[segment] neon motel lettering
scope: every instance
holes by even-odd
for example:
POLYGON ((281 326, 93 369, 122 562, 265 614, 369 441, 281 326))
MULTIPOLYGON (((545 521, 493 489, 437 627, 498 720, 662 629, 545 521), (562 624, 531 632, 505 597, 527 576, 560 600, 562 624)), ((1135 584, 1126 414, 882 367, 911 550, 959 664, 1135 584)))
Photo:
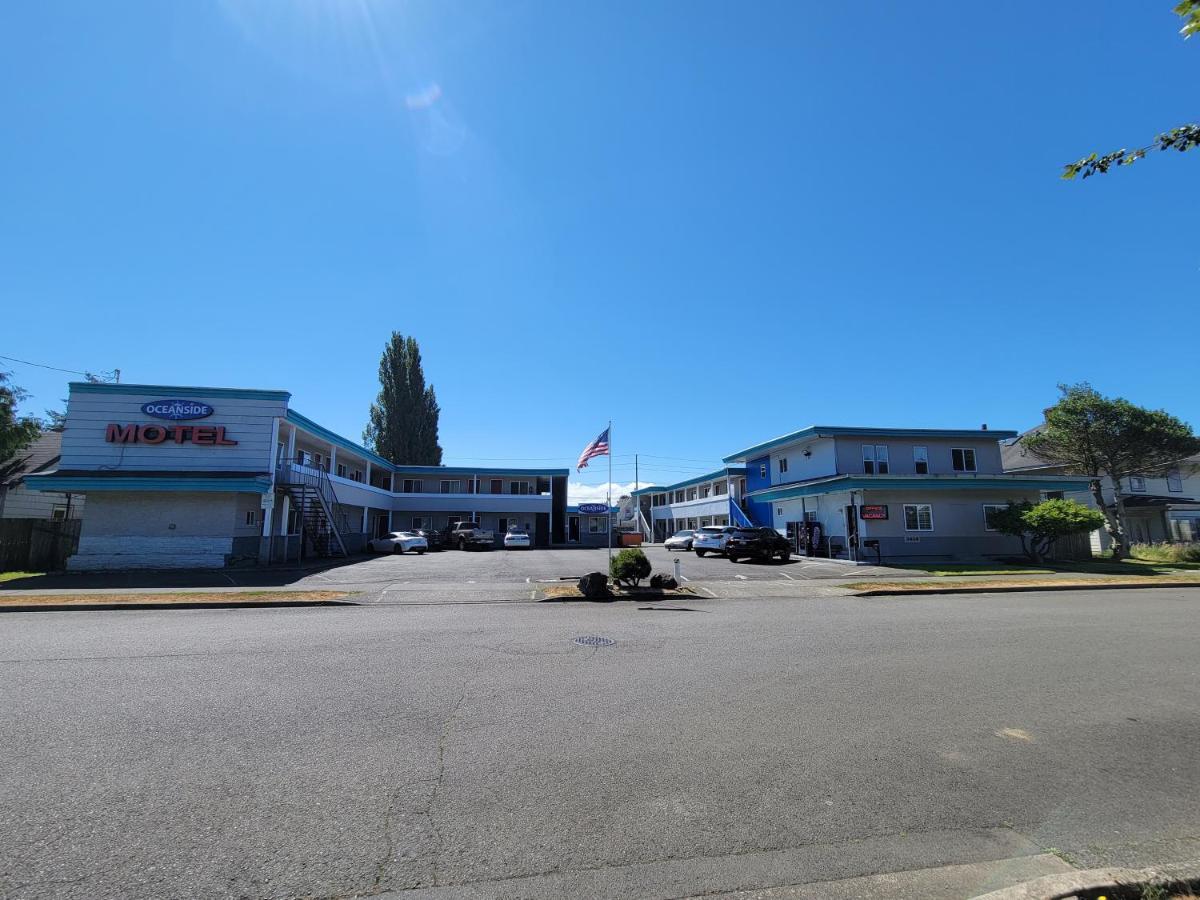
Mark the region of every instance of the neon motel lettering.
POLYGON ((140 443, 156 445, 170 442, 176 444, 190 443, 205 446, 236 446, 239 441, 226 437, 226 426, 168 425, 147 424, 141 425, 131 425, 108 424, 105 439, 109 443, 140 443))

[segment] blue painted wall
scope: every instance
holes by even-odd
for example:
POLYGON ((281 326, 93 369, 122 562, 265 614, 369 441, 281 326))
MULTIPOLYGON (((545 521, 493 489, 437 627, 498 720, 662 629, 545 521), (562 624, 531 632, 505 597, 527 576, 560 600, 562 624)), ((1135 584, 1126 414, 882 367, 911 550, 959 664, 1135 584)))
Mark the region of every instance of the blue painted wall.
MULTIPOLYGON (((749 493, 771 486, 770 456, 763 456, 748 461, 746 467, 747 491, 749 493), (760 473, 765 465, 765 477, 760 473)), ((745 505, 751 518, 757 526, 768 527, 773 521, 770 503, 748 501, 745 505)))

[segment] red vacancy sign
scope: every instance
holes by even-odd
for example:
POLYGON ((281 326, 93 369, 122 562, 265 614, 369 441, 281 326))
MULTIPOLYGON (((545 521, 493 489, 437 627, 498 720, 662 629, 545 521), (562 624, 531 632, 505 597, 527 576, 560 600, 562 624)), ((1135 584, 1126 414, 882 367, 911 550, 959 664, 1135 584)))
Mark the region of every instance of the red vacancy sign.
POLYGON ((860 507, 860 517, 864 520, 888 520, 888 505, 864 505, 860 507))

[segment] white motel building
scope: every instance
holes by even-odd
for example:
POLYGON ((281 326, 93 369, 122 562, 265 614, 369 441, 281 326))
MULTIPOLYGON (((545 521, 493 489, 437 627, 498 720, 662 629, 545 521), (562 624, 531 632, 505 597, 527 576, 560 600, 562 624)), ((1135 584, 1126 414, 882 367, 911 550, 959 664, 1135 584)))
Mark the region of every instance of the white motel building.
POLYGON ((536 547, 567 544, 567 469, 470 468, 396 465, 290 409, 287 391, 124 384, 71 383, 57 470, 28 475, 24 484, 30 489, 86 497, 77 553, 68 559, 68 570, 196 568, 280 563, 308 556, 342 556, 360 551, 368 539, 395 530, 444 527, 459 521, 475 521, 502 536, 510 526, 527 527, 536 547))

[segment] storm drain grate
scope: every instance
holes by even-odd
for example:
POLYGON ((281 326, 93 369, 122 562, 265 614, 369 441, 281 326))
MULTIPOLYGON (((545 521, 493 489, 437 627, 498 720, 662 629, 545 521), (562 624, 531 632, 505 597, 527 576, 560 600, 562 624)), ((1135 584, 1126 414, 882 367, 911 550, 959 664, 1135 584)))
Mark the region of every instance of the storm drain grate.
POLYGON ((605 646, 610 646, 615 644, 615 640, 600 636, 581 636, 574 639, 574 643, 581 645, 598 647, 605 646))

